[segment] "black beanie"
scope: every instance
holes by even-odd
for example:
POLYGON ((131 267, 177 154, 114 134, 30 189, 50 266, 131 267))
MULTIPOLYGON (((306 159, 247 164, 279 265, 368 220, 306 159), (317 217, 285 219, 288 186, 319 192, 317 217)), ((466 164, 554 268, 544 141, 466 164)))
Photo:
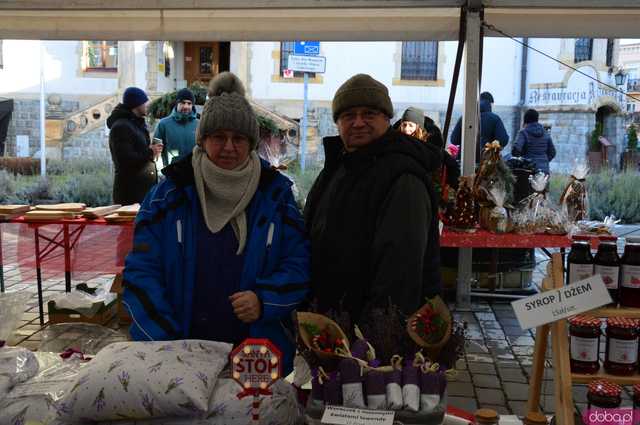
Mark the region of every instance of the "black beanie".
POLYGON ((539 114, 536 110, 532 109, 530 109, 525 112, 524 117, 524 124, 536 123, 539 119, 539 114))
POLYGON ((183 88, 177 92, 176 101, 176 103, 186 100, 192 101, 190 102, 195 103, 195 99, 193 93, 187 88, 183 88))

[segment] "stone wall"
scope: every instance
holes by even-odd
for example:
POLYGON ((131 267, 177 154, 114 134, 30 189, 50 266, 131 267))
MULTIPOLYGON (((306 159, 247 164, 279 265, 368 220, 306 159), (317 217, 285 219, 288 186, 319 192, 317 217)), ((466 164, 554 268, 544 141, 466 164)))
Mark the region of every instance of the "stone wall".
POLYGON ((85 158, 104 158, 109 159, 110 155, 107 132, 106 128, 103 126, 76 136, 66 136, 63 142, 63 152, 62 154, 64 159, 85 158))
POLYGON ((540 111, 540 116, 539 121, 544 125, 551 126, 550 134, 553 140, 557 153, 555 158, 550 164, 551 172, 567 174, 571 172, 576 161, 586 161, 589 137, 595 126, 595 113, 588 111, 540 111))
MULTIPOLYGON (((12 115, 12 119, 9 125, 6 143, 6 156, 15 156, 16 152, 16 135, 25 135, 29 137, 30 154, 32 155, 39 151, 40 143, 40 104, 39 99, 14 99, 14 110, 12 115)), ((63 101, 61 105, 62 112, 67 113, 71 113, 78 110, 79 106, 79 101, 63 101)))

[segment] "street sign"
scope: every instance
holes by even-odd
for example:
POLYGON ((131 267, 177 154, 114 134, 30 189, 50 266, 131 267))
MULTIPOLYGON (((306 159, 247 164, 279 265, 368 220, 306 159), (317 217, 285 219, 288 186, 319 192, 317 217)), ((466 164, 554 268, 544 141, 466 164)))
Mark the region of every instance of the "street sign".
POLYGON ((324 73, 326 69, 326 58, 321 56, 289 55, 288 60, 288 69, 295 71, 310 73, 324 73))
POLYGON ((230 355, 232 366, 232 376, 235 381, 243 387, 242 395, 269 394, 268 387, 281 376, 281 361, 282 357, 280 351, 267 339, 251 339, 246 340, 233 350, 230 355))
POLYGON ((320 41, 294 41, 294 55, 301 55, 316 56, 320 54, 320 41))

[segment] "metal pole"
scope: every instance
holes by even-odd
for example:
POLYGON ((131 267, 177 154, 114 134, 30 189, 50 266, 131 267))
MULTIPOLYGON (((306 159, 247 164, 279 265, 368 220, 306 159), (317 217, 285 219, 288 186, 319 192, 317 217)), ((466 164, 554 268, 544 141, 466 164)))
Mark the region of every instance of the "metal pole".
POLYGON ((40 172, 42 177, 46 179, 46 145, 45 122, 45 89, 44 66, 45 50, 43 41, 41 39, 40 44, 40 172))
MULTIPOLYGON (((462 125, 462 174, 468 176, 475 173, 475 159, 478 128, 478 107, 480 60, 480 46, 481 22, 479 10, 468 10, 467 15, 467 26, 465 48, 465 70, 464 111, 462 125)), ((469 310, 471 306, 471 299, 470 288, 472 280, 472 248, 460 248, 459 253, 456 310, 469 310)))
POLYGON ((306 163, 306 154, 307 122, 308 100, 308 73, 304 71, 304 93, 303 110, 301 135, 300 152, 300 162, 301 170, 305 171, 306 163))

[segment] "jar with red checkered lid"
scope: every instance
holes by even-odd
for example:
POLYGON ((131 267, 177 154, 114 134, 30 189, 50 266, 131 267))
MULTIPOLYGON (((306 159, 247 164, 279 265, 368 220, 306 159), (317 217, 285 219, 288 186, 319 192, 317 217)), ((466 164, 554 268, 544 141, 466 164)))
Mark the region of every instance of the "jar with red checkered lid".
POLYGON ((607 320, 606 339, 606 352, 604 366, 606 372, 614 375, 627 376, 633 375, 638 365, 638 321, 634 319, 619 317, 611 317, 607 320))
POLYGON ((593 374, 597 373, 600 368, 599 357, 599 346, 601 331, 601 320, 597 318, 585 315, 580 315, 569 318, 570 350, 570 365, 572 373, 593 374))
POLYGON ((618 408, 621 403, 621 394, 622 388, 620 385, 604 379, 600 379, 594 381, 589 384, 587 397, 589 406, 588 407, 589 409, 594 408, 618 408))

